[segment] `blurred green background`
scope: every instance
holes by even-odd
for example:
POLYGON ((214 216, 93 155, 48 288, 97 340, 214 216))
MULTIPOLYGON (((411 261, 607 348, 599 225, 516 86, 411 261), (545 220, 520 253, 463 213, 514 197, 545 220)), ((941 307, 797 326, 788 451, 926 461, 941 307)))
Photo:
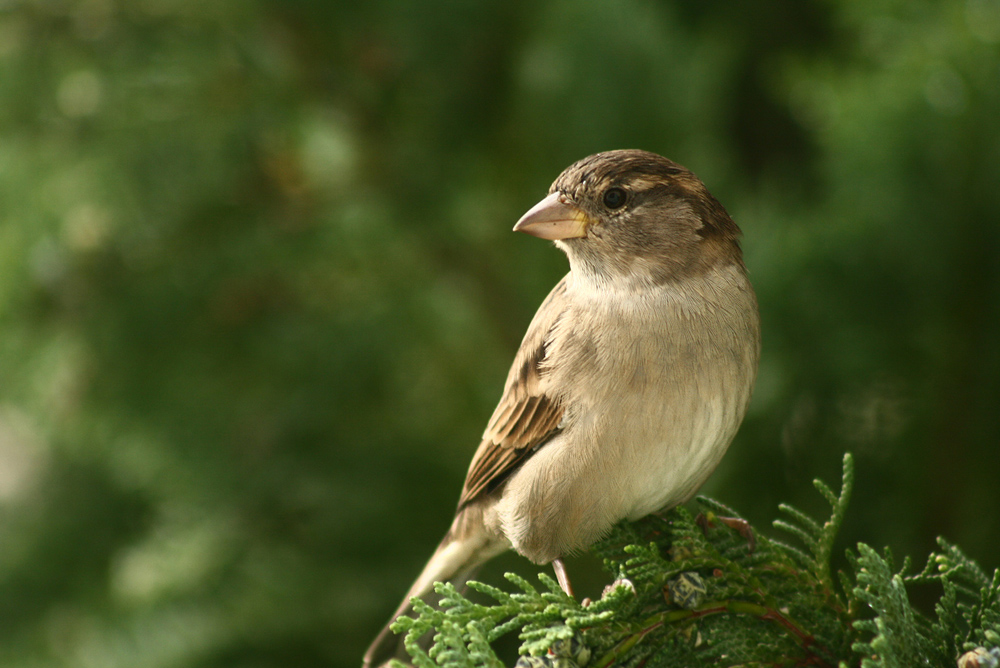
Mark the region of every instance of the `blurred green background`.
MULTIPOLYGON (((530 316, 568 265, 552 245, 509 231, 568 163, 598 150, 635 147, 663 153, 697 172, 744 229, 746 259, 762 305, 764 352, 754 403, 730 454, 704 489, 767 530, 779 501, 826 513, 811 478, 837 483, 844 450, 857 455, 858 485, 842 546, 863 540, 921 560, 943 534, 991 569, 1000 565, 1000 408, 1000 0, 543 1, 7 0, 0 2, 0 666, 199 667, 354 666, 450 522, 466 467, 530 316)), ((498 568, 536 569, 512 557, 498 568)))

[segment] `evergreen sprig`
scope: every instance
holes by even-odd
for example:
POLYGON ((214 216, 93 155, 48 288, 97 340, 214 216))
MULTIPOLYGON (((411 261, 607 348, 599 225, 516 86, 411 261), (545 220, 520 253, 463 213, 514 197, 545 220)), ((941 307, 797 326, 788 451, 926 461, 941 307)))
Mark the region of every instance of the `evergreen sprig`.
POLYGON ((716 501, 698 497, 702 512, 696 515, 684 507, 616 527, 592 549, 614 580, 598 601, 579 602, 563 593, 552 577, 539 573, 540 589, 518 575, 507 573, 513 592, 477 582, 467 585, 495 603, 475 604, 449 583, 435 585, 441 601, 437 608, 414 599, 415 618, 401 617, 392 628, 406 634, 405 645, 417 668, 500 668, 503 664, 489 643, 516 631, 521 642, 519 663, 534 668, 609 668, 673 668, 683 666, 790 666, 884 668, 919 666, 955 666, 962 653, 1000 645, 1000 571, 990 576, 956 547, 940 539, 941 552, 930 555, 924 570, 908 576, 909 560, 897 571, 890 550, 877 551, 864 543, 847 552, 849 567, 835 583, 830 564, 837 533, 845 517, 853 483, 853 463, 850 454, 845 456, 839 494, 818 480, 814 485, 832 507, 829 519, 822 523, 787 505, 778 507, 785 517, 773 523, 801 546, 738 531, 741 521, 733 510, 716 501), (943 591, 931 618, 912 607, 907 587, 936 583, 943 591), (420 644, 434 631, 429 651, 420 644))

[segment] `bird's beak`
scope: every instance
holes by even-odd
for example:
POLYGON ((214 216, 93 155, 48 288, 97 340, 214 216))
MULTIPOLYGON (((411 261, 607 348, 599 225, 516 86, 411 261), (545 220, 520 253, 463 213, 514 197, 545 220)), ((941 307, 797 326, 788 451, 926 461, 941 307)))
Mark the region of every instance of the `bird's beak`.
POLYGON ((558 192, 553 192, 527 211, 514 226, 513 230, 526 233, 547 240, 558 240, 585 237, 590 221, 588 216, 565 196, 558 192))

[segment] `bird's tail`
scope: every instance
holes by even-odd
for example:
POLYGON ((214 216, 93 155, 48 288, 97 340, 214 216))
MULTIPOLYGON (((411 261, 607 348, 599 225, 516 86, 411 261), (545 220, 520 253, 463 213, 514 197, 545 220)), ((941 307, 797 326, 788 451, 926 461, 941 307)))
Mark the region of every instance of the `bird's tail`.
MULTIPOLYGON (((410 599, 417 597, 427 600, 435 596, 433 589, 433 583, 449 581, 458 585, 464 584, 483 563, 509 548, 508 544, 488 534, 483 527, 481 513, 478 509, 470 507, 462 510, 456 517, 452 526, 406 595, 402 603, 370 646, 364 656, 363 668, 379 668, 395 657, 408 663, 408 657, 403 647, 402 638, 395 635, 389 627, 398 617, 411 613, 413 609, 410 599)), ((427 601, 436 604, 436 599, 427 601)))

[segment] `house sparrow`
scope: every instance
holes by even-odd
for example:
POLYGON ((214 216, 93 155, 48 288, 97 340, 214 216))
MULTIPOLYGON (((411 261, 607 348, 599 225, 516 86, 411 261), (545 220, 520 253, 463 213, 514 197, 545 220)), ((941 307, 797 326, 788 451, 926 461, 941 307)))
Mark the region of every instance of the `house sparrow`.
MULTIPOLYGON (((740 230, 721 205, 691 171, 656 154, 636 149, 597 153, 570 166, 556 179, 546 196, 516 223, 514 230, 552 241, 569 256, 570 272, 552 290, 532 320, 509 373, 500 403, 491 417, 470 466, 453 524, 392 619, 411 610, 410 597, 427 595, 437 580, 464 582, 481 563, 510 548, 538 564, 553 563, 561 586, 571 592, 560 557, 586 549, 622 519, 633 520, 689 500, 719 463, 746 412, 756 374, 760 349, 759 314, 739 245, 740 230)), ((400 644, 387 626, 364 655, 364 667, 373 668, 396 656, 400 644)))

